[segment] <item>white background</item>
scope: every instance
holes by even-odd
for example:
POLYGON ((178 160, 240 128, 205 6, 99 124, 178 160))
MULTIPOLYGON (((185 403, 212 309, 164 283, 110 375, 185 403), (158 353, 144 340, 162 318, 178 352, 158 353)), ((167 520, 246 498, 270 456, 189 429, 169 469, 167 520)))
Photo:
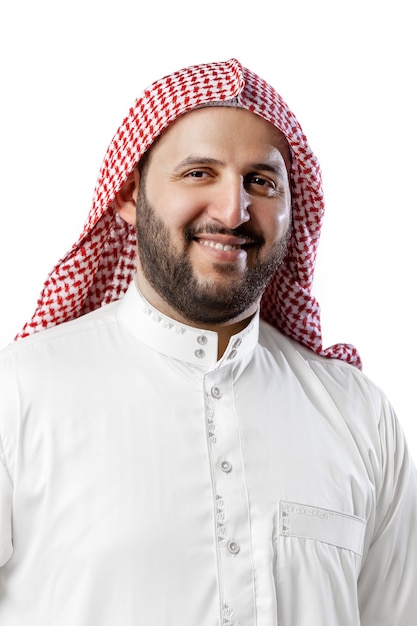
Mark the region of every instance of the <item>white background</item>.
POLYGON ((98 170, 108 143, 136 97, 150 82, 185 65, 234 57, 272 83, 294 110, 322 165, 327 204, 327 213, 318 257, 315 290, 321 305, 325 346, 339 341, 355 343, 362 356, 365 372, 384 389, 397 410, 413 455, 417 459, 417 415, 414 394, 417 387, 415 357, 417 350, 415 300, 416 281, 415 234, 417 158, 416 36, 412 1, 358 0, 342 3, 331 0, 289 0, 285 2, 229 0, 159 2, 150 0, 3 1, 0 10, 0 182, 1 204, 0 239, 0 346, 8 343, 31 315, 46 274, 78 237, 88 211, 98 170))

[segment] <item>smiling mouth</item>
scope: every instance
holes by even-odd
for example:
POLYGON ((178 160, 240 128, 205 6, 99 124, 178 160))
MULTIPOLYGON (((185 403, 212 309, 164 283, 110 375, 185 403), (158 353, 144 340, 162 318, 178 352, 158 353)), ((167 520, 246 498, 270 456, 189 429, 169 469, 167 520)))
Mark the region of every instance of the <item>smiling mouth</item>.
POLYGON ((238 250, 242 248, 243 247, 242 245, 222 244, 222 243, 210 240, 198 240, 199 243, 204 246, 212 248, 217 250, 228 251, 238 250))
POLYGON ((260 248, 264 243, 261 237, 257 236, 242 227, 232 230, 220 229, 209 225, 204 227, 186 230, 186 238, 189 242, 193 241, 200 245, 218 252, 230 253, 242 251, 248 252, 255 247, 260 248))
POLYGON ((253 238, 246 236, 226 235, 221 233, 214 237, 210 235, 206 236, 199 234, 191 238, 200 245, 219 251, 226 252, 230 252, 242 250, 248 250, 255 246, 260 245, 260 242, 253 239, 253 238))

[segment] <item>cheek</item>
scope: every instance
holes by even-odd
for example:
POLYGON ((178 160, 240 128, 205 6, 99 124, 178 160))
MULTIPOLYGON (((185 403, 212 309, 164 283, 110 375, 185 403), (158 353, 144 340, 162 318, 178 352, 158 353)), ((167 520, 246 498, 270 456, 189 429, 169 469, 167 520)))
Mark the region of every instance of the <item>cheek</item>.
POLYGON ((269 207, 266 209, 262 210, 257 213, 257 219, 258 225, 262 231, 265 239, 275 241, 281 239, 286 234, 291 222, 291 212, 290 203, 284 202, 278 206, 273 208, 269 207))
POLYGON ((155 211, 164 222, 170 229, 180 229, 192 222, 203 210, 204 203, 197 193, 192 194, 175 186, 175 188, 159 189, 153 186, 148 192, 148 200, 155 211))

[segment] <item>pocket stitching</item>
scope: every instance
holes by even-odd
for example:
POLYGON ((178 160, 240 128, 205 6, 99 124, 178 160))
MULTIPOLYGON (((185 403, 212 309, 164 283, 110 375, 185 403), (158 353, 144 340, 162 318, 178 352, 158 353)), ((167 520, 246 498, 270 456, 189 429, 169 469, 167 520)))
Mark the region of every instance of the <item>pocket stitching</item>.
POLYGON ((365 520, 357 516, 325 508, 288 501, 280 501, 280 517, 279 532, 280 536, 302 538, 315 541, 351 551, 360 556, 363 554, 363 547, 366 524, 365 520), (323 531, 332 534, 334 536, 330 538, 322 534, 323 531), (332 524, 329 528, 325 528, 326 522, 332 524), (316 534, 314 534, 313 524, 316 526, 316 534), (323 520, 323 524, 317 520, 323 520))

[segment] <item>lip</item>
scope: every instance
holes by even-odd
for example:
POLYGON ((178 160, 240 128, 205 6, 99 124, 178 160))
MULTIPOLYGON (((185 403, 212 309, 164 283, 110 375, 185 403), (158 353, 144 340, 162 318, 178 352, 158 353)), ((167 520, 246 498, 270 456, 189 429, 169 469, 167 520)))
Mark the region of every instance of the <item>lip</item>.
POLYGON ((201 234, 194 237, 194 241, 202 252, 218 262, 234 262, 241 261, 247 257, 247 248, 255 243, 245 238, 235 236, 216 234, 201 234))

